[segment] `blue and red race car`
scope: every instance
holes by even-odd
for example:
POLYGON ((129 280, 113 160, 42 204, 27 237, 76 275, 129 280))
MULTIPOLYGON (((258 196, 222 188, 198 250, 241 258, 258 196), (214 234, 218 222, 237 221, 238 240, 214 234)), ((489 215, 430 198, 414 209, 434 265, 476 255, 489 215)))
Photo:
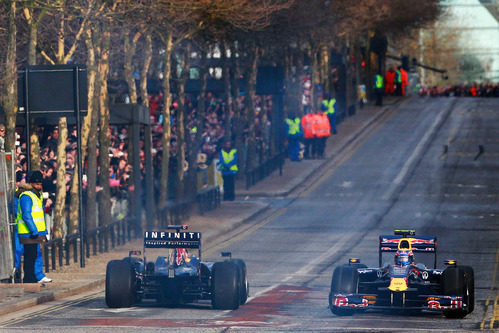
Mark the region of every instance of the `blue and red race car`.
POLYGON ((333 273, 329 298, 329 305, 332 312, 337 315, 350 315, 357 311, 376 310, 438 311, 443 313, 447 318, 463 318, 474 310, 474 272, 470 266, 457 265, 456 260, 447 260, 445 269, 436 269, 436 260, 437 238, 432 236, 416 236, 415 230, 395 230, 394 235, 379 235, 379 268, 369 268, 353 257, 348 264, 336 267, 333 273), (434 257, 434 269, 428 268, 423 264, 414 262, 414 253, 431 253, 434 257), (381 265, 383 252, 395 252, 394 264, 381 265))
POLYGON ((162 231, 145 231, 144 236, 144 258, 134 256, 141 255, 141 251, 130 251, 129 257, 119 260, 112 260, 107 264, 105 297, 107 305, 112 308, 128 307, 145 300, 151 300, 163 305, 172 306, 179 304, 191 303, 201 300, 209 300, 214 309, 236 309, 241 305, 245 303, 248 297, 249 289, 245 262, 240 259, 232 259, 229 252, 221 253, 225 260, 218 262, 201 262, 201 233, 187 231, 187 225, 173 225, 162 231), (158 251, 157 257, 151 252, 158 251), (147 256, 156 259, 150 261, 147 256))

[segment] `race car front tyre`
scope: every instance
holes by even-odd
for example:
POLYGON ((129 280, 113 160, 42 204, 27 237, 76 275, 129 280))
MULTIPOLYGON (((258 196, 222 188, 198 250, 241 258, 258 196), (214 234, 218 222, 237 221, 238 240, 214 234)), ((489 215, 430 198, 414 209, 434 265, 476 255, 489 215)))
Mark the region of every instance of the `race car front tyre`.
POLYGON ((249 283, 247 277, 247 270, 245 262, 241 259, 232 259, 231 261, 235 263, 238 266, 239 270, 239 283, 240 305, 241 305, 245 304, 247 300, 249 293, 249 283))
POLYGON ((107 306, 111 308, 129 307, 136 302, 136 292, 135 287, 136 283, 135 278, 135 274, 130 263, 126 261, 118 260, 112 260, 107 264, 106 273, 106 281, 105 298, 107 306))
POLYGON ((474 276, 474 272, 472 267, 468 266, 459 266, 461 267, 465 270, 467 282, 468 284, 468 313, 472 313, 474 310, 475 295, 474 276))
POLYGON ((216 262, 213 266, 212 275, 212 305, 214 309, 229 310, 236 310, 239 306, 240 300, 239 283, 240 285, 239 268, 233 261, 225 261, 223 262, 216 262))
POLYGON ((331 288, 329 296, 329 306, 332 313, 340 316, 353 315, 354 311, 355 310, 342 308, 337 306, 333 304, 332 299, 334 294, 343 293, 349 294, 352 293, 357 293, 358 289, 358 276, 357 269, 349 265, 343 265, 335 268, 332 278, 331 284, 331 288))
POLYGON ((443 295, 459 296, 463 297, 463 301, 466 305, 466 307, 461 309, 445 310, 444 315, 448 318, 464 318, 467 314, 472 312, 474 308, 474 274, 472 268, 468 266, 451 266, 446 268, 442 274, 441 285, 443 295))

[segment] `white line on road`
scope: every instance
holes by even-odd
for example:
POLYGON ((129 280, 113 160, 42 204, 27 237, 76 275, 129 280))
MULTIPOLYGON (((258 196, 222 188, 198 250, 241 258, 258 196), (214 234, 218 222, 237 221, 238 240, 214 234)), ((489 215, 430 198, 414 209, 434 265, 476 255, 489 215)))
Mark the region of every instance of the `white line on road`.
POLYGON ((443 116, 446 110, 442 110, 435 119, 432 124, 432 125, 426 132, 414 150, 411 155, 406 161, 400 171, 398 175, 396 176, 387 192, 383 195, 383 199, 386 200, 390 199, 397 188, 413 166, 416 159, 419 156, 429 140, 431 136, 435 131, 437 127, 440 123, 443 116))

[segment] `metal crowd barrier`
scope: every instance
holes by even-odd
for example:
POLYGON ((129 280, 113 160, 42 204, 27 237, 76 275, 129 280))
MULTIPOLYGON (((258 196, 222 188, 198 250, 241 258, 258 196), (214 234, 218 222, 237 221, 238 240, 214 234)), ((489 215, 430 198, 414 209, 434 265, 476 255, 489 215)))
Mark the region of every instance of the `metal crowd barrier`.
POLYGON ((45 268, 46 272, 49 272, 50 262, 52 265, 52 270, 56 270, 56 258, 58 257, 59 266, 63 265, 63 238, 55 238, 43 244, 44 252, 44 258, 45 268), (56 252, 58 249, 58 256, 56 256, 56 252), (51 261, 49 261, 49 253, 50 255, 51 261))
POLYGON ((247 171, 245 175, 246 177, 246 189, 248 189, 255 184, 268 176, 277 169, 279 169, 279 175, 282 176, 282 171, 285 160, 287 154, 286 150, 279 153, 268 159, 258 166, 254 168, 247 171))
MULTIPOLYGON (((134 217, 130 217, 115 221, 105 226, 89 229, 86 233, 85 243, 86 257, 100 253, 106 252, 118 246, 122 245, 141 234, 140 229, 135 223, 138 220, 134 217)), ((65 257, 65 265, 69 265, 72 257, 74 263, 78 262, 79 255, 81 255, 78 250, 79 248, 80 237, 79 233, 75 233, 66 236, 65 238, 59 238, 53 239, 43 244, 44 252, 45 273, 63 266, 63 257, 65 257)))
POLYGON ((206 212, 215 209, 221 205, 221 199, 220 190, 219 186, 210 186, 200 191, 196 196, 196 200, 198 204, 199 214, 202 215, 206 212))

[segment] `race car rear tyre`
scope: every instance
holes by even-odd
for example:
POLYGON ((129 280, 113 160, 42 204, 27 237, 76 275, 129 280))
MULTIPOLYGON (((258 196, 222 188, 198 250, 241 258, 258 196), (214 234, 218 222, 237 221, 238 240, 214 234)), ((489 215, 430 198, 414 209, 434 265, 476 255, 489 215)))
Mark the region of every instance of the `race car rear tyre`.
POLYGON ((474 272, 472 267, 468 266, 459 266, 461 267, 465 270, 466 274, 467 282, 469 286, 468 290, 469 294, 468 299, 468 313, 472 313, 474 310, 475 297, 474 278, 474 272))
POLYGON ((240 305, 242 305, 246 303, 249 293, 249 283, 247 277, 247 270, 245 262, 241 259, 232 259, 233 262, 238 266, 239 270, 239 287, 240 301, 240 305))
POLYGON ((212 290, 212 305, 214 309, 231 310, 238 309, 240 301, 239 282, 240 279, 238 266, 233 261, 225 261, 223 262, 217 262, 213 265, 212 290))
POLYGON ((442 274, 442 278, 441 282, 442 292, 444 295, 463 296, 463 302, 468 305, 467 308, 451 310, 445 310, 444 315, 448 318, 464 318, 467 314, 472 312, 474 308, 474 276, 472 268, 468 266, 451 266, 446 268, 442 274))
POLYGON ((331 288, 329 296, 329 305, 332 313, 340 316, 353 315, 354 310, 350 309, 347 309, 336 306, 332 303, 332 298, 334 294, 343 293, 347 294, 354 293, 358 293, 358 276, 357 269, 347 264, 348 265, 344 265, 336 267, 333 274, 331 284, 331 288))
POLYGON ((107 306, 111 308, 129 307, 136 302, 136 293, 135 286, 136 288, 135 274, 130 263, 122 260, 112 260, 107 264, 106 273, 106 281, 105 298, 107 306))

